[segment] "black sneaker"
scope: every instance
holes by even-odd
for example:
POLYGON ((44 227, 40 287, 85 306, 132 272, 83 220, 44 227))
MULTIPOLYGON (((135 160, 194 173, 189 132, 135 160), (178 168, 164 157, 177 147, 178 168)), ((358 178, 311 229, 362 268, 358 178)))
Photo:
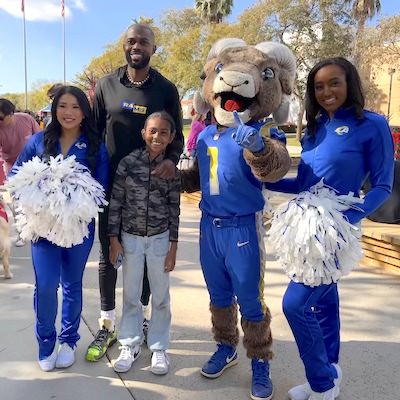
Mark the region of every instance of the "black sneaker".
POLYGON ((99 330, 96 334, 95 338, 88 348, 85 357, 87 361, 93 362, 97 361, 102 357, 103 357, 109 347, 113 345, 117 340, 117 334, 115 330, 111 332, 107 329, 104 328, 99 330))

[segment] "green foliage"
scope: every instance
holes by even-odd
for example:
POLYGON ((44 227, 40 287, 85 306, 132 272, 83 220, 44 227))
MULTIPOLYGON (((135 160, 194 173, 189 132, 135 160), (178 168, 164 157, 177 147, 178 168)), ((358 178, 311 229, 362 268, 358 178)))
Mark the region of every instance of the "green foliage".
MULTIPOLYGON (((292 49, 297 59, 297 76, 295 86, 295 94, 301 102, 304 95, 305 79, 311 67, 322 58, 333 56, 351 56, 352 48, 359 47, 364 59, 363 64, 367 65, 374 59, 380 59, 397 66, 400 59, 399 41, 400 37, 400 16, 383 19, 379 23, 377 29, 367 29, 355 47, 355 37, 362 22, 361 14, 369 18, 380 11, 380 0, 257 0, 243 12, 235 23, 223 23, 223 18, 231 13, 234 0, 196 0, 195 7, 181 10, 172 9, 165 12, 159 25, 154 24, 153 19, 142 16, 131 23, 147 23, 155 31, 157 50, 150 63, 169 79, 176 84, 181 95, 188 90, 201 88, 202 82, 199 77, 208 53, 213 43, 222 37, 240 37, 250 44, 271 40, 282 42, 292 49)), ((112 72, 120 66, 126 64, 123 48, 124 31, 116 42, 106 45, 103 53, 92 59, 76 77, 74 83, 91 93, 100 77, 112 72)), ((46 92, 51 83, 37 83, 29 93, 29 108, 37 110, 47 105, 46 92)), ((24 94, 7 94, 20 108, 24 108, 24 94)))
MULTIPOLYGON (((125 55, 123 51, 123 46, 125 34, 125 30, 116 42, 105 46, 105 51, 100 56, 92 58, 88 66, 86 66, 83 72, 77 75, 74 83, 87 91, 93 91, 98 80, 100 78, 105 75, 110 74, 118 68, 126 63, 125 55)), ((132 20, 132 24, 139 23, 150 25, 155 33, 156 41, 160 36, 160 29, 154 25, 153 19, 144 17, 139 17, 141 18, 132 20)), ((153 64, 157 64, 158 58, 156 55, 152 60, 153 64)))
POLYGON ((363 28, 367 19, 370 19, 380 12, 381 8, 380 0, 346 0, 346 3, 352 5, 352 14, 359 26, 359 28, 363 28))
MULTIPOLYGON (((46 106, 49 102, 47 94, 48 89, 56 82, 37 81, 32 85, 31 89, 27 94, 28 106, 28 110, 35 112, 39 111, 46 106)), ((0 96, 8 99, 15 104, 16 108, 21 111, 25 111, 25 93, 5 93, 0 96)))
POLYGON ((125 56, 122 49, 123 43, 123 34, 116 43, 106 45, 104 53, 97 57, 93 58, 83 72, 77 75, 74 83, 86 90, 93 90, 98 79, 103 76, 112 72, 117 68, 125 63, 125 56))
POLYGON ((199 78, 208 53, 213 43, 222 37, 233 36, 237 35, 234 26, 224 23, 208 25, 204 25, 198 15, 191 8, 178 11, 170 11, 165 14, 161 22, 161 38, 162 42, 161 49, 159 56, 163 61, 158 67, 159 71, 176 84, 182 97, 188 89, 199 89, 203 83, 199 78))
POLYGON ((372 19, 375 15, 379 14, 381 7, 380 0, 345 0, 345 4, 351 4, 352 8, 351 13, 356 22, 357 27, 354 41, 353 52, 352 57, 356 66, 361 68, 360 71, 363 76, 367 73, 365 71, 363 68, 362 57, 363 59, 362 46, 362 42, 365 36, 365 27, 367 19, 372 19))
POLYGON ((387 64, 393 67, 400 68, 400 15, 395 15, 381 19, 376 27, 369 28, 365 30, 365 33, 359 44, 363 63, 367 65, 373 64, 375 60, 379 60, 379 64, 387 64))
POLYGON ((5 93, 0 95, 1 98, 5 98, 12 102, 15 106, 17 110, 24 110, 25 106, 25 97, 23 93, 5 93))
POLYGON ((372 110, 379 110, 379 104, 383 101, 387 101, 386 93, 384 93, 376 87, 374 80, 375 73, 381 74, 388 74, 388 68, 393 68, 400 71, 400 15, 395 15, 390 17, 382 18, 376 27, 365 29, 363 35, 358 42, 358 48, 361 55, 360 62, 361 69, 368 79, 364 79, 363 85, 366 96, 366 103, 368 108, 372 110))
POLYGON ((233 0, 195 0, 195 8, 198 14, 203 21, 213 24, 218 24, 222 22, 223 18, 231 14, 233 5, 233 0))

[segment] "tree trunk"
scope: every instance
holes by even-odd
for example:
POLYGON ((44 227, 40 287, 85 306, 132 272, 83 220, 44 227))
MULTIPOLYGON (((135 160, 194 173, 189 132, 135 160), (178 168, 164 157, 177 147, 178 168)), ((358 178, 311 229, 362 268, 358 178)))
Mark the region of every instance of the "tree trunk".
POLYGON ((304 101, 300 101, 299 106, 299 111, 297 117, 296 137, 296 138, 299 142, 300 141, 302 137, 302 133, 303 117, 305 110, 305 103, 304 101))

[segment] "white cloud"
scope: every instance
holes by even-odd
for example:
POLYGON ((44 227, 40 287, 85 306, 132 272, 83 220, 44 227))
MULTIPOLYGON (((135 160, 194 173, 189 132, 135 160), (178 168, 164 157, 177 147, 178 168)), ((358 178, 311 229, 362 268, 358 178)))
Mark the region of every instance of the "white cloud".
MULTIPOLYGON (((61 0, 25 0, 25 18, 29 21, 42 21, 51 22, 60 20, 61 16, 61 0)), ((22 18, 22 13, 21 8, 22 0, 1 0, 0 5, 0 9, 13 16, 18 18, 22 18)), ((76 10, 86 11, 85 0, 67 0, 65 3, 65 17, 68 18, 72 16, 72 9, 78 9, 76 10)))

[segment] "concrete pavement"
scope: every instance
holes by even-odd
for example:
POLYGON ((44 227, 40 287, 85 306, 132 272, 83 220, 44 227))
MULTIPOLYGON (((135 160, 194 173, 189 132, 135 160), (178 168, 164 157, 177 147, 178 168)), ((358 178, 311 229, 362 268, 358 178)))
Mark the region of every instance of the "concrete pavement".
MULTIPOLYGON (((42 373, 37 364, 37 346, 34 334, 34 317, 32 309, 33 275, 28 244, 22 248, 13 247, 11 261, 14 279, 4 281, 0 275, 1 322, 0 337, 0 400, 41 399, 69 400, 75 399, 154 400, 203 400, 207 399, 230 400, 249 399, 250 367, 242 346, 239 347, 240 364, 227 370, 218 380, 208 380, 199 375, 199 368, 215 349, 210 330, 210 316, 208 310, 208 298, 198 260, 198 226, 199 214, 197 205, 183 199, 177 269, 171 273, 171 290, 173 318, 170 349, 171 369, 168 375, 159 378, 149 371, 150 353, 145 347, 141 356, 128 373, 116 374, 108 362, 118 356, 118 344, 113 346, 106 357, 97 363, 89 363, 84 360, 85 350, 97 329, 99 302, 97 267, 98 241, 94 245, 84 278, 84 307, 75 364, 68 369, 42 373)), ((340 400, 394 400, 400 398, 399 372, 400 368, 400 276, 383 271, 361 267, 340 282, 342 329, 341 365, 344 375, 340 400)), ((285 400, 288 388, 306 380, 292 335, 281 310, 281 300, 288 280, 270 254, 267 264, 265 296, 272 311, 275 359, 272 363, 272 375, 275 386, 275 400, 285 400)), ((121 276, 118 277, 117 310, 119 320, 121 309, 121 276)))

